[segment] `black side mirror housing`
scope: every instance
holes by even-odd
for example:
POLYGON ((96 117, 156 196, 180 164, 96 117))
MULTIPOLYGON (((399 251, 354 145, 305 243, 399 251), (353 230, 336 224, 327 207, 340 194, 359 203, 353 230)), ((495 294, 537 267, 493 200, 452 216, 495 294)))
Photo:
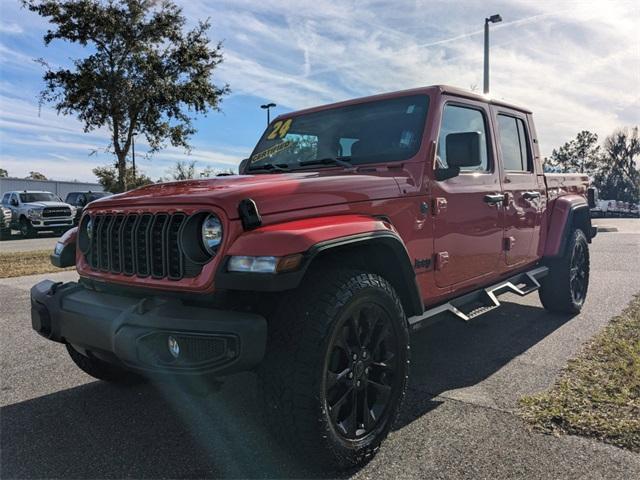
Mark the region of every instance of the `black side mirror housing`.
POLYGON ((480 144, 481 133, 477 132, 464 132, 448 134, 446 137, 446 159, 449 167, 473 167, 481 165, 480 144))
POLYGON ((437 181, 443 181, 458 176, 460 173, 460 167, 449 167, 447 168, 440 168, 435 170, 435 177, 437 181))
POLYGON ((10 203, 12 206, 16 206, 17 208, 18 204, 18 203, 16 199, 11 199, 10 203))
POLYGON ((238 173, 241 175, 245 173, 245 170, 249 161, 249 158, 244 158, 240 163, 238 169, 238 173))

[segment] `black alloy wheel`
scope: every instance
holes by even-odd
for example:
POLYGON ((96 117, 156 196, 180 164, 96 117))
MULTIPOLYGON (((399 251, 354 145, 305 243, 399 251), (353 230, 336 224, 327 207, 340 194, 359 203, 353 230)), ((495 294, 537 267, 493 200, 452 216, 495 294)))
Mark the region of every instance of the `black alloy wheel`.
POLYGON ((365 436, 374 430, 384 419, 387 414, 392 392, 398 381, 401 374, 398 363, 398 340, 388 313, 379 305, 368 303, 353 306, 336 327, 330 343, 325 364, 324 399, 329 416, 336 433, 346 440, 355 440, 365 436))
POLYGON ((573 249, 570 267, 570 281, 571 293, 573 300, 576 304, 580 304, 584 302, 586 295, 588 283, 588 263, 587 259, 586 244, 582 242, 576 242, 573 249))

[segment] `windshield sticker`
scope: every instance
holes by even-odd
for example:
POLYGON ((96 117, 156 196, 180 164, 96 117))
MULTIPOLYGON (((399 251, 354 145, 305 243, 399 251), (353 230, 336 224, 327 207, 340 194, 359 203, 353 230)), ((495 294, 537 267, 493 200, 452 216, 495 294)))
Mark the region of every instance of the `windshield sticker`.
POLYGON ((279 121, 275 122, 273 126, 273 130, 271 131, 267 137, 268 140, 273 140, 277 137, 282 138, 286 135, 292 123, 292 119, 289 119, 285 121, 279 121))
POLYGON ((262 151, 257 153, 250 158, 251 162, 255 162, 290 148, 293 146, 294 142, 292 141, 286 141, 275 145, 262 151))

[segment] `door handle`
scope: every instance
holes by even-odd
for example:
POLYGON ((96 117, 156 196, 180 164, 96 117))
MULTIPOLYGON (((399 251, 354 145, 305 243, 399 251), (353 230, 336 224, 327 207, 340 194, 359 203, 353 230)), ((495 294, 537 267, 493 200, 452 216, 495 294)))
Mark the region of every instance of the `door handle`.
POLYGON ((502 202, 506 199, 504 194, 488 194, 484 196, 484 201, 490 205, 494 205, 502 202))
POLYGON ((536 191, 527 191, 523 193, 522 196, 525 200, 530 200, 535 198, 539 198, 541 196, 540 192, 536 191))

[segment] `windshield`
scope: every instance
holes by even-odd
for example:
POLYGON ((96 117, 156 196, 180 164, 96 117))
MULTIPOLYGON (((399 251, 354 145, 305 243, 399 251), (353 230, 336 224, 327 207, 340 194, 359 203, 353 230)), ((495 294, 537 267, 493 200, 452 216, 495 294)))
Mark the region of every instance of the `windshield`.
POLYGON ((57 202, 62 201, 58 197, 51 193, 45 192, 35 192, 31 193, 20 193, 20 199, 22 203, 28 203, 46 201, 53 201, 57 202))
POLYGON ((427 95, 413 95, 346 106, 275 120, 265 131, 249 160, 248 169, 255 170, 267 167, 285 169, 301 168, 311 164, 319 165, 332 163, 326 160, 345 160, 354 165, 365 163, 399 161, 409 159, 417 153, 420 147, 429 99, 427 95))

